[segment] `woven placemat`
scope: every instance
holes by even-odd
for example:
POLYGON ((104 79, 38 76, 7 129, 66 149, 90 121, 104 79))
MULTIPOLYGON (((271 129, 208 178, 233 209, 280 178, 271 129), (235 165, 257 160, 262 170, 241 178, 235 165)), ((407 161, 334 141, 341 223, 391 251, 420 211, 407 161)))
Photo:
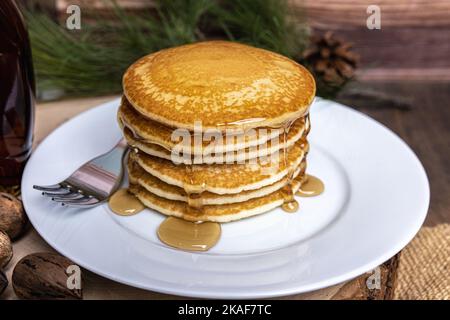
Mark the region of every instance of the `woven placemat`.
POLYGON ((394 293, 394 299, 450 299, 450 224, 442 224, 435 227, 423 227, 418 234, 406 248, 402 252, 398 268, 397 281, 394 293))

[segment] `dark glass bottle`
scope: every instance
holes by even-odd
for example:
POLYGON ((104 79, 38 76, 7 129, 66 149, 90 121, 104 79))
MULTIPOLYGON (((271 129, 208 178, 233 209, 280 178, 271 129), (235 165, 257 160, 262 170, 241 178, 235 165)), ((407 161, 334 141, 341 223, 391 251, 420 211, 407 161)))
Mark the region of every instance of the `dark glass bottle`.
POLYGON ((0 185, 10 185, 19 184, 24 166, 31 153, 34 122, 34 108, 35 86, 31 55, 31 50, 27 30, 22 16, 14 0, 0 0, 0 7, 0 185))

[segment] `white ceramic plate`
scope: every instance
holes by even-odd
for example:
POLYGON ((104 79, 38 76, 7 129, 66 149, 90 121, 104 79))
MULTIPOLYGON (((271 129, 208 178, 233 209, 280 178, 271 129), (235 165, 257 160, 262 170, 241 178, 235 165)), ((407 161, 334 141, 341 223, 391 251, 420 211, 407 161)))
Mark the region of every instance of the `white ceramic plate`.
POLYGON ((316 198, 300 198, 301 208, 297 213, 289 214, 279 209, 260 216, 222 225, 222 238, 214 248, 204 253, 191 253, 172 249, 157 241, 156 229, 164 217, 150 209, 132 217, 120 217, 111 213, 106 204, 86 210, 67 209, 51 202, 32 189, 33 184, 52 184, 62 180, 87 160, 110 149, 122 135, 115 120, 118 100, 100 106, 80 115, 61 126, 45 139, 33 154, 26 167, 22 183, 22 195, 25 208, 34 227, 51 246, 81 266, 105 277, 133 286, 155 291, 186 296, 214 298, 252 298, 271 297, 299 293, 327 287, 355 277, 376 267, 402 249, 416 234, 425 218, 429 202, 429 186, 423 167, 409 147, 393 133, 375 121, 354 110, 330 101, 318 99, 311 108, 312 131, 310 135, 311 149, 308 160, 308 172, 319 177, 325 182, 326 191, 316 198))

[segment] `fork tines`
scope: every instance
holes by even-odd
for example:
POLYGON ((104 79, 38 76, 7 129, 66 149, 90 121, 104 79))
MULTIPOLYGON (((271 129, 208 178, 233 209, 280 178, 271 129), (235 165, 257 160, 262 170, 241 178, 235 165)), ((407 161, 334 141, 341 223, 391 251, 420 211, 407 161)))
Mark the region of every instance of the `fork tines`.
POLYGON ((56 185, 45 186, 33 185, 33 188, 37 190, 42 191, 42 195, 49 197, 55 202, 59 203, 63 206, 88 206, 96 204, 100 202, 99 200, 92 196, 83 194, 80 190, 75 190, 68 185, 62 184, 54 184, 56 185))

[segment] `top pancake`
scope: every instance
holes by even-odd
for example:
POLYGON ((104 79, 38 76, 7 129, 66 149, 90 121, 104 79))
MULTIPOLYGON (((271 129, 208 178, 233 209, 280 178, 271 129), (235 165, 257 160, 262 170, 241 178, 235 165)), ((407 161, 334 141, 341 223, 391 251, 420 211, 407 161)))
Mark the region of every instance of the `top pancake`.
POLYGON ((285 57, 269 51, 231 42, 221 41, 207 41, 163 50, 143 57, 129 67, 123 78, 123 89, 128 101, 143 115, 153 120, 173 127, 193 130, 195 121, 200 121, 203 128, 224 130, 237 128, 244 129, 266 126, 280 126, 283 122, 297 118, 307 113, 315 93, 315 83, 313 77, 304 67, 285 57))

